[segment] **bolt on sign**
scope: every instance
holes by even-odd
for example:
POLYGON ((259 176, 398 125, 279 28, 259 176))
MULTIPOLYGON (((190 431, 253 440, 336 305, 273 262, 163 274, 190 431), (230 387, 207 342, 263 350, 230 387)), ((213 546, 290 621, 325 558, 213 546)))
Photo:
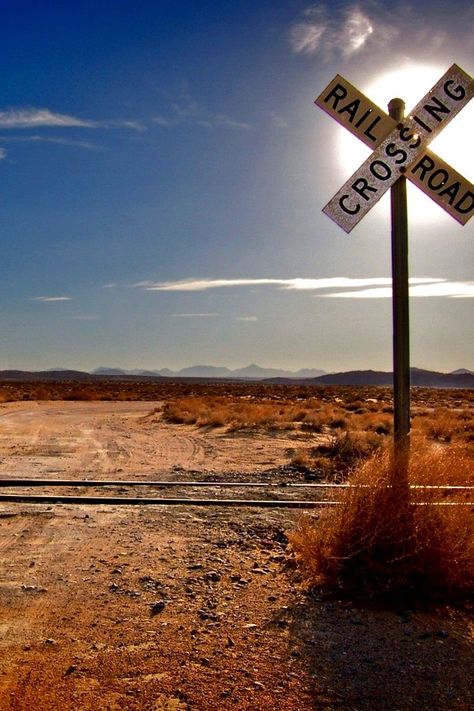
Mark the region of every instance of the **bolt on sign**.
POLYGON ((349 233, 397 180, 402 175, 409 179, 460 223, 464 225, 474 215, 474 185, 428 149, 428 145, 474 96, 474 79, 454 63, 444 75, 399 124, 338 74, 314 102, 366 144, 374 149, 372 154, 358 169, 322 210, 344 230, 349 233))

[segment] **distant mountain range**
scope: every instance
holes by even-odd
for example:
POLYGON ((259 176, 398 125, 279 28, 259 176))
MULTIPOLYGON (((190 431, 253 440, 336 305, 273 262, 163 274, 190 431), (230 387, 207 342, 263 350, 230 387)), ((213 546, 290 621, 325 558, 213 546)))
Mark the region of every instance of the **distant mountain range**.
MULTIPOLYGON (((365 370, 328 374, 312 379, 306 379, 302 382, 306 384, 325 385, 370 386, 393 386, 393 376, 392 372, 365 370)), ((410 368, 410 382, 412 386, 425 387, 454 388, 474 388, 474 372, 464 369, 459 369, 450 373, 443 373, 415 368, 410 368)), ((271 379, 275 383, 291 382, 285 379, 271 379)))
POLYGON ((280 369, 268 368, 263 368, 254 364, 252 364, 246 367, 232 370, 226 367, 221 367, 202 365, 187 367, 177 371, 173 371, 167 368, 159 370, 125 370, 118 368, 114 368, 100 367, 92 371, 92 374, 101 375, 139 375, 153 377, 204 378, 246 379, 259 380, 273 378, 304 379, 311 378, 315 378, 325 374, 325 371, 320 369, 301 369, 297 371, 289 371, 280 369))
MULTIPOLYGON (((383 371, 361 370, 327 374, 317 369, 302 369, 295 372, 250 365, 244 368, 232 370, 225 367, 203 366, 196 366, 174 371, 168 369, 156 370, 126 370, 118 368, 96 368, 92 373, 60 368, 43 371, 0 370, 0 381, 34 382, 69 381, 124 380, 179 380, 189 378, 199 380, 237 380, 258 381, 277 384, 332 385, 361 386, 391 386, 393 381, 392 373, 383 371)), ((474 371, 462 368, 448 373, 443 373, 415 368, 410 369, 411 385, 423 387, 456 388, 474 388, 474 371)))

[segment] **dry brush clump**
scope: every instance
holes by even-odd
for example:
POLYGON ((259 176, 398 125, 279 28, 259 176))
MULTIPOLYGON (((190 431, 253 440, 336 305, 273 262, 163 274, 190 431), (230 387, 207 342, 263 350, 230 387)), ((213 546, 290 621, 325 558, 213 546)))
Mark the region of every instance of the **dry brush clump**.
POLYGON ((229 432, 241 430, 263 429, 268 430, 291 430, 300 427, 304 430, 313 431, 320 431, 328 416, 320 412, 321 408, 313 401, 303 405, 290 400, 275 400, 268 398, 257 398, 222 396, 205 396, 201 397, 186 397, 167 402, 163 410, 163 419, 169 423, 182 424, 194 424, 200 427, 217 427, 226 426, 229 432))
MULTIPOLYGON (((448 491, 434 488, 409 488, 396 480, 392 451, 385 449, 364 462, 354 473, 350 480, 354 487, 344 490, 338 506, 325 511, 317 521, 304 517, 290 538, 302 578, 307 586, 360 598, 382 596, 418 600, 428 599, 453 601, 467 599, 474 591, 474 521, 472 501, 472 490, 448 491), (464 505, 430 505, 436 502, 457 503, 464 505)), ((474 460, 471 451, 452 445, 442 447, 418 443, 412 452, 409 469, 409 483, 420 485, 474 485, 474 460)))

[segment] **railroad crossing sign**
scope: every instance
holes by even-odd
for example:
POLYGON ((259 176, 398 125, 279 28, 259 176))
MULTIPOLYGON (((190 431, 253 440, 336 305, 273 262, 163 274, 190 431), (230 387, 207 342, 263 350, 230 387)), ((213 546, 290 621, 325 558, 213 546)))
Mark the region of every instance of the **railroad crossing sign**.
POLYGON ((428 144, 474 96, 474 80, 454 63, 426 96, 418 103, 408 116, 404 117, 404 101, 395 98, 389 102, 389 116, 338 74, 314 102, 374 150, 368 158, 322 210, 348 234, 389 188, 391 188, 393 350, 394 377, 394 441, 399 447, 394 484, 398 477, 407 485, 407 460, 410 426, 409 303, 408 254, 408 225, 405 176, 420 188, 461 224, 465 224, 474 213, 474 186, 427 148, 428 144))
POLYGON ((464 225, 474 213, 474 185, 428 149, 427 144, 452 120, 474 95, 474 80, 454 63, 444 75, 406 117, 398 121, 385 113, 341 76, 337 75, 315 101, 317 105, 347 128, 367 145, 374 148, 372 155, 367 159, 322 210, 343 229, 349 233, 402 174, 408 178, 460 223, 464 225))

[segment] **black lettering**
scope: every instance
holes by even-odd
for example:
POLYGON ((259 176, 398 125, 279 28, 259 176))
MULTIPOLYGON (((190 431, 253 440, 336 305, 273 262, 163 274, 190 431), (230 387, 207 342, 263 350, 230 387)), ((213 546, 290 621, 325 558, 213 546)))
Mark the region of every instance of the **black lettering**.
POLYGON ((325 98, 323 99, 324 103, 328 103, 332 97, 333 101, 332 109, 336 109, 339 102, 344 99, 347 95, 347 90, 341 84, 337 84, 325 98))
POLYGON ((348 214, 349 214, 353 215, 358 213, 360 209, 360 205, 358 204, 352 209, 348 207, 347 207, 345 203, 347 198, 349 198, 349 195, 342 195, 339 201, 339 204, 342 210, 348 214))
POLYGON ((421 173, 420 181, 424 181, 426 173, 434 169, 435 163, 429 156, 425 155, 420 159, 416 165, 412 168, 411 172, 414 176, 419 169, 421 173))
POLYGON ((454 206, 456 210, 462 214, 465 214, 472 210, 474 206, 474 193, 468 190, 460 199, 454 206), (466 207, 463 203, 467 200, 471 203, 466 207))
POLYGON ((365 111, 365 112, 355 125, 356 127, 360 127, 365 120, 369 117, 372 112, 372 109, 370 108, 365 111))
POLYGON ((431 189, 436 191, 443 187, 446 183, 448 179, 449 175, 447 171, 443 169, 438 169, 431 175, 428 181, 428 185, 431 189), (435 181, 439 178, 439 182, 435 181))
POLYGON ((380 120, 380 116, 377 116, 367 128, 364 132, 364 134, 372 140, 377 142, 377 137, 371 134, 370 132, 377 124, 380 120))
POLYGON ((412 143, 407 147, 412 148, 416 148, 420 145, 421 141, 420 137, 416 134, 412 133, 407 134, 411 128, 403 126, 400 130, 399 136, 401 141, 406 142, 415 139, 413 143, 412 143))
POLYGON ((432 129, 423 121, 418 117, 417 116, 413 116, 413 120, 417 122, 417 124, 421 126, 425 130, 429 133, 432 133, 432 129))
POLYGON ((360 105, 360 99, 356 99, 349 103, 337 112, 340 114, 347 113, 349 116, 349 122, 352 123, 358 110, 360 105))
POLYGON ((404 163, 407 159, 407 152, 402 149, 397 148, 396 144, 390 142, 385 149, 385 153, 390 157, 395 158, 398 154, 401 157, 395 161, 396 164, 400 164, 404 163))
POLYGON ((431 116, 439 122, 440 122, 444 119, 439 114, 447 114, 451 113, 450 109, 441 102, 437 97, 433 96, 431 100, 434 104, 427 104, 423 106, 424 110, 431 116))
POLYGON ((369 192, 376 193, 378 189, 370 186, 365 178, 359 178, 351 185, 352 189, 356 192, 363 198, 368 201, 371 198, 365 193, 371 193, 369 192))
POLYGON ((440 197, 445 195, 449 197, 448 201, 450 205, 452 205, 458 194, 460 186, 460 182, 456 181, 446 188, 440 191, 439 194, 440 197))
POLYGON ((464 99, 466 95, 466 91, 462 85, 458 85, 453 89, 451 89, 451 85, 455 83, 453 80, 447 80, 444 85, 444 91, 447 96, 456 101, 464 99))
POLYGON ((389 166, 384 162, 379 160, 375 160, 370 164, 369 168, 371 173, 377 178, 384 181, 390 178, 392 172, 389 166), (382 172, 379 170, 382 169, 382 172))

